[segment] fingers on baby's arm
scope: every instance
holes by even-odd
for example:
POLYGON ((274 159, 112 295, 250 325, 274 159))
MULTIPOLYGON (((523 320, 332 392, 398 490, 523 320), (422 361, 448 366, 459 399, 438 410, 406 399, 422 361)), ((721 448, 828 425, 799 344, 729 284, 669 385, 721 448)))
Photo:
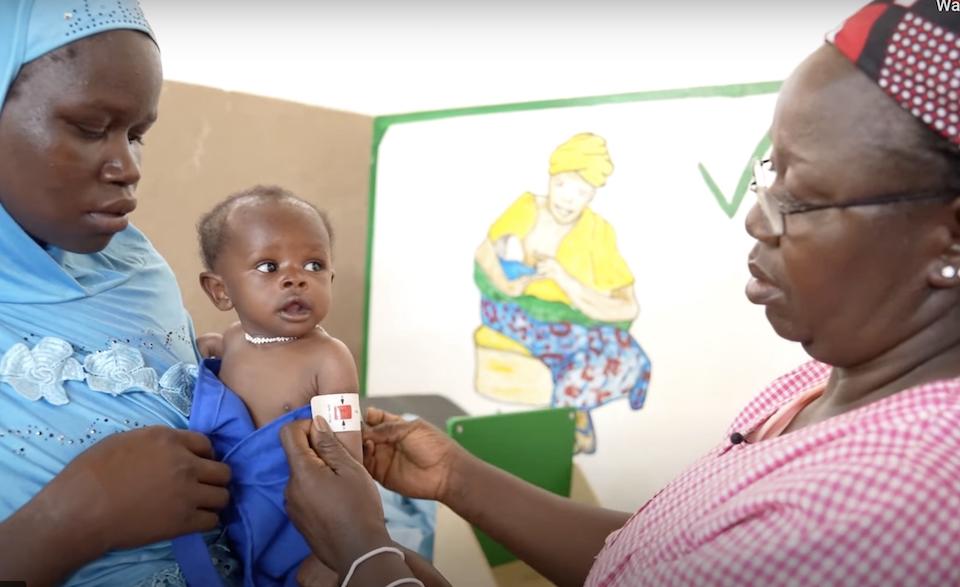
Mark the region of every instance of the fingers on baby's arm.
POLYGON ((295 468, 299 466, 305 458, 315 454, 310 445, 310 432, 311 424, 310 420, 301 419, 290 422, 281 429, 281 443, 287 455, 291 468, 295 468))
POLYGON ((377 444, 381 443, 390 444, 400 443, 411 431, 416 423, 407 421, 400 418, 394 420, 386 421, 374 427, 366 427, 363 432, 365 441, 370 441, 377 444))
POLYGON ((362 450, 364 462, 364 465, 366 465, 368 459, 372 459, 376 453, 376 447, 375 443, 371 440, 365 440, 362 444, 362 450))
POLYGON ((368 406, 366 414, 365 423, 369 426, 376 426, 386 422, 403 421, 403 418, 400 416, 373 406, 368 406))
POLYGON ((313 419, 315 425, 311 427, 310 436, 311 443, 316 454, 330 467, 336 471, 345 466, 354 462, 349 453, 333 432, 324 418, 318 416, 313 419))
POLYGON ((366 418, 361 427, 362 436, 365 448, 368 443, 374 445, 380 442, 389 441, 391 436, 389 433, 392 428, 394 428, 397 422, 403 422, 403 419, 395 415, 375 407, 371 406, 367 408, 366 418))
POLYGON ((384 411, 373 406, 367 407, 363 424, 366 426, 375 426, 383 421, 385 413, 384 411))

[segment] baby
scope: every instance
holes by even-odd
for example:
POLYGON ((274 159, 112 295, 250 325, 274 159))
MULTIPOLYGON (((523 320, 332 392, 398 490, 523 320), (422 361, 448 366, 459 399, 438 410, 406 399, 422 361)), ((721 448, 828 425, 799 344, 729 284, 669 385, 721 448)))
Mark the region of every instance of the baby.
MULTIPOLYGON (((267 587, 293 584, 300 562, 310 554, 305 541, 286 516, 283 493, 290 473, 279 437, 280 428, 293 419, 311 418, 311 404, 321 404, 325 415, 343 443, 355 458, 363 460, 357 400, 358 381, 353 356, 342 342, 329 335, 318 325, 331 308, 333 276, 331 227, 325 215, 314 206, 280 187, 258 186, 228 197, 200 219, 198 229, 205 270, 200 276, 200 284, 216 307, 223 311, 235 310, 240 320, 224 331, 221 360, 206 359, 199 368, 190 415, 190 429, 203 433, 211 440, 215 454, 232 468, 231 501, 221 516, 234 549, 243 561, 245 586, 267 587), (337 418, 344 428, 333 425, 337 418)), ((190 585, 218 584, 202 538, 191 534, 173 541, 179 564, 190 585)))
MULTIPOLYGON (((308 202, 279 187, 258 186, 227 198, 202 218, 198 226, 205 270, 200 276, 201 286, 220 311, 236 310, 239 320, 224 332, 220 380, 244 401, 257 428, 292 410, 306 404, 316 395, 359 391, 354 358, 343 343, 327 334, 319 324, 331 309, 333 276, 332 231, 326 215, 308 202)), ((360 432, 340 434, 340 438, 356 458, 361 459, 360 432)))

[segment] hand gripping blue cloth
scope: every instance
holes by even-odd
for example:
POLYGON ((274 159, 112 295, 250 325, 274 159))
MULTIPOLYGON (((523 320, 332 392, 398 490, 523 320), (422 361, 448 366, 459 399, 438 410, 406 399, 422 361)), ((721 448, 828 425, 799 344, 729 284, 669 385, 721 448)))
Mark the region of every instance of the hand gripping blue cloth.
MULTIPOLYGON (((294 419, 310 419, 311 413, 309 404, 288 413, 259 429, 255 426, 243 401, 219 380, 220 360, 206 359, 200 367, 194 392, 189 429, 208 435, 218 459, 230 466, 232 474, 230 484, 231 502, 221 515, 234 552, 243 562, 245 587, 265 587, 295 585, 298 566, 311 553, 305 540, 290 521, 284 508, 284 492, 289 476, 289 467, 280 440, 280 429, 294 419)), ((200 535, 195 534, 174 539, 174 552, 190 587, 207 587, 221 584, 200 535)))

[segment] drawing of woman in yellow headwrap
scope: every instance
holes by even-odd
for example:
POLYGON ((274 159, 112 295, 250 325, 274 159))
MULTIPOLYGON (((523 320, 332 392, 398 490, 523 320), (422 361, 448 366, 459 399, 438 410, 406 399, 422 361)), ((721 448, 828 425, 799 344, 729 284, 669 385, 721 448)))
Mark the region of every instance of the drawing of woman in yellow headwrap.
POLYGON ((613 400, 627 397, 633 410, 642 407, 650 378, 650 360, 628 330, 638 313, 633 276, 617 247, 614 229, 588 206, 614 169, 603 137, 582 132, 558 147, 550 158, 548 194, 544 196, 524 192, 493 224, 475 254, 475 280, 482 296, 481 311, 483 325, 474 333, 477 350, 477 392, 506 401, 577 408, 577 451, 591 454, 597 448, 590 410, 613 400))

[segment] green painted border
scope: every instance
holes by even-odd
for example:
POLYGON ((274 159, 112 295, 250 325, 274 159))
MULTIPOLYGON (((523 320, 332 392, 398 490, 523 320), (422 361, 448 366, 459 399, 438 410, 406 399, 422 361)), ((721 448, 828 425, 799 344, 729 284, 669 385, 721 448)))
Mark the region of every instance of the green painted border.
POLYGON ((598 96, 514 103, 387 115, 374 118, 369 181, 367 239, 360 370, 360 385, 361 395, 366 395, 370 298, 372 268, 374 223, 376 199, 376 187, 379 149, 384 136, 391 126, 395 125, 467 116, 512 112, 636 102, 694 98, 725 97, 732 98, 777 93, 782 85, 781 80, 749 83, 648 91, 598 96))

